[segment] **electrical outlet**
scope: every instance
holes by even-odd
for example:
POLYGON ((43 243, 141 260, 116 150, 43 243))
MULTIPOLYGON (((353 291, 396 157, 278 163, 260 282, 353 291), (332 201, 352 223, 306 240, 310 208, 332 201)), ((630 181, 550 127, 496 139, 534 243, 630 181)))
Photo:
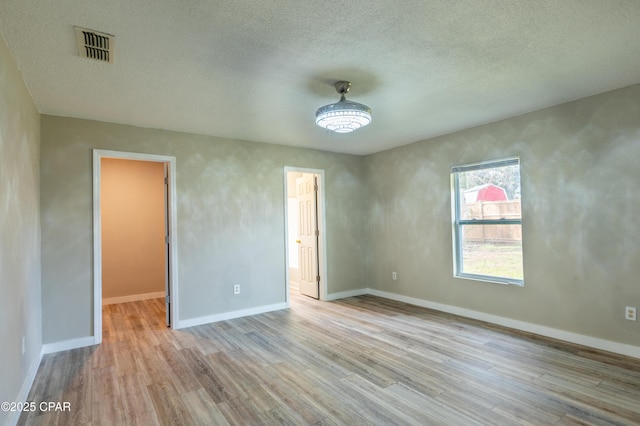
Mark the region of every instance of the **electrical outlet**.
POLYGON ((21 343, 22 353, 24 355, 26 351, 26 343, 25 338, 23 335, 21 343))
POLYGON ((397 280, 397 274, 396 272, 392 272, 392 278, 393 280, 397 280))
POLYGON ((240 285, 236 284, 235 286, 234 284, 233 291, 234 295, 236 295, 240 294, 240 285))
POLYGON ((627 306, 625 309, 625 319, 627 320, 636 321, 636 308, 627 306))

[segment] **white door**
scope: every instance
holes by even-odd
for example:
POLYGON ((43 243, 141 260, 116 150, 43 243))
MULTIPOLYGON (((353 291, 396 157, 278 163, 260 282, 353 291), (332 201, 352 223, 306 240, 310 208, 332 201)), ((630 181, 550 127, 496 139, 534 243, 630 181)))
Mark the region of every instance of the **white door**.
POLYGON ((300 293, 318 299, 319 297, 319 284, 320 280, 319 273, 318 241, 319 235, 317 215, 317 178, 312 174, 305 173, 301 178, 296 179, 297 196, 299 208, 299 230, 297 243, 298 245, 300 272, 300 283, 299 287, 300 293))

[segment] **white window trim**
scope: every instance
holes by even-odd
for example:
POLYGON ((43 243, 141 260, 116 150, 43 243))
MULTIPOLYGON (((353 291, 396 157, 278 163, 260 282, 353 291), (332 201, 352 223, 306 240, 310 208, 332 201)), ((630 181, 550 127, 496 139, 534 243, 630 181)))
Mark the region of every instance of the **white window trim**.
POLYGON ((451 185, 452 209, 452 237, 454 277, 479 281, 508 285, 524 286, 524 280, 496 276, 466 273, 461 271, 462 261, 462 235, 461 230, 463 225, 507 225, 514 224, 522 226, 522 219, 509 219, 487 220, 483 219, 465 220, 460 220, 460 211, 459 184, 458 179, 459 173, 490 168, 514 165, 520 165, 520 161, 519 157, 510 157, 506 158, 456 166, 452 166, 450 175, 451 185))

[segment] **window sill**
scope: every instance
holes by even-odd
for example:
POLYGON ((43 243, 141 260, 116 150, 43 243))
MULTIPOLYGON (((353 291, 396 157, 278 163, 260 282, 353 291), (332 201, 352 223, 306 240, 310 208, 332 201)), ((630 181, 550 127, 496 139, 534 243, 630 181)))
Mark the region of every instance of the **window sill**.
POLYGON ((522 280, 504 278, 472 274, 460 273, 454 275, 454 278, 466 279, 469 280, 480 281, 489 283, 507 285, 512 285, 522 287, 524 287, 524 281, 522 280))

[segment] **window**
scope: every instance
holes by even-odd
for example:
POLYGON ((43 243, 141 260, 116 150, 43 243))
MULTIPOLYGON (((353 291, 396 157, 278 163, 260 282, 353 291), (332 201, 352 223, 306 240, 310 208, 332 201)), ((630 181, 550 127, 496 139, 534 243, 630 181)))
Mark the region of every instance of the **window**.
POLYGON ((522 228, 520 194, 520 170, 518 157, 479 163, 451 167, 454 262, 454 276, 459 277, 508 284, 523 285, 522 228))

